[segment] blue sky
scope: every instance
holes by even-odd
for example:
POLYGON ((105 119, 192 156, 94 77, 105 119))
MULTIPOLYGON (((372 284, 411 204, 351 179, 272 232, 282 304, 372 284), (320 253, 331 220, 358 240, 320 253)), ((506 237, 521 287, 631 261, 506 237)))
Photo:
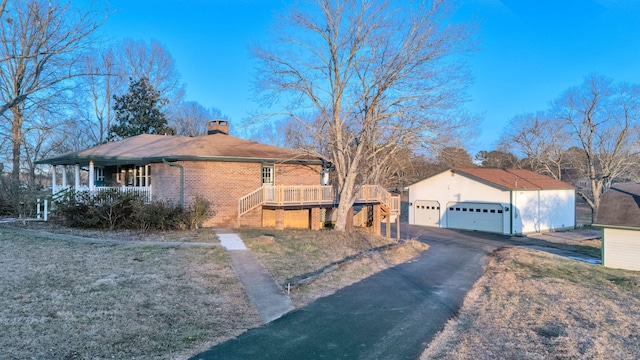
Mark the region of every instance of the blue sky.
MULTIPOLYGON (((471 99, 467 107, 471 112, 481 114, 484 119, 478 126, 478 137, 467 149, 473 154, 480 150, 492 150, 506 123, 515 115, 545 109, 550 101, 569 88, 580 84, 585 76, 595 73, 611 77, 618 81, 640 83, 640 1, 634 0, 462 0, 455 18, 459 20, 473 20, 478 22, 478 50, 471 54, 468 62, 474 81, 470 88, 471 99)), ((232 126, 246 117, 248 112, 260 109, 251 99, 252 63, 247 47, 254 41, 260 42, 266 38, 269 26, 278 12, 286 6, 282 0, 109 0, 109 8, 116 11, 102 28, 104 36, 116 40, 127 37, 136 40, 156 39, 172 54, 187 90, 187 98, 208 107, 216 107, 230 117, 232 126)))

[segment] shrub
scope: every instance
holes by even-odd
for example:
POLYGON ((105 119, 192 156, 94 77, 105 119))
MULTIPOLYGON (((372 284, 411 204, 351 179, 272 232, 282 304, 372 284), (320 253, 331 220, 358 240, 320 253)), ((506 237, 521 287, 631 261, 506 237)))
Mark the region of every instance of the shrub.
POLYGON ((57 211, 61 214, 66 225, 74 227, 81 227, 107 229, 132 229, 142 231, 181 229, 197 229, 208 218, 214 215, 210 202, 200 196, 196 196, 194 202, 186 209, 172 202, 156 201, 147 204, 142 197, 134 193, 123 193, 112 189, 94 194, 84 191, 78 192, 68 191, 57 204, 57 211))
POLYGON ((200 195, 196 195, 194 201, 185 212, 185 219, 189 228, 192 229, 197 229, 202 226, 202 223, 209 218, 215 215, 215 212, 211 208, 211 203, 206 199, 200 195))

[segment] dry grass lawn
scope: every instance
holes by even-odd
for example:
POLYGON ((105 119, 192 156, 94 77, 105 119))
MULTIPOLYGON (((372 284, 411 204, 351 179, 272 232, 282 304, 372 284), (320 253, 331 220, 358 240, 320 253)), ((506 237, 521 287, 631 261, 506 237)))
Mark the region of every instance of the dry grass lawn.
MULTIPOLYGON (((183 359, 261 324, 260 318, 249 302, 231 267, 227 252, 222 247, 204 248, 154 246, 143 242, 219 242, 211 229, 143 234, 130 231, 103 231, 68 228, 51 223, 0 224, 0 358, 17 359, 31 358, 46 359, 183 359), (48 232, 105 240, 99 243, 47 239, 48 232), (11 228, 18 226, 32 231, 27 233, 11 228), (108 240, 119 240, 111 245, 108 240)), ((291 294, 293 303, 299 307, 386 268, 411 259, 428 247, 413 240, 399 244, 394 240, 365 233, 341 234, 329 231, 276 231, 261 229, 246 229, 238 231, 247 244, 280 283, 298 282, 310 275, 312 280, 296 286, 291 294), (383 251, 370 251, 385 246, 383 251)))
POLYGON ((527 249, 507 248, 498 251, 492 255, 485 274, 475 285, 467 296, 458 316, 450 321, 422 355, 422 359, 640 359, 640 272, 623 271, 594 266, 527 249))
POLYGON ((229 264, 229 259, 223 248, 199 248, 107 245, 60 241, 22 235, 0 228, 0 358, 7 359, 134 359, 157 359, 184 358, 198 350, 203 350, 212 344, 237 335, 246 329, 260 324, 260 318, 248 302, 244 292, 229 264))

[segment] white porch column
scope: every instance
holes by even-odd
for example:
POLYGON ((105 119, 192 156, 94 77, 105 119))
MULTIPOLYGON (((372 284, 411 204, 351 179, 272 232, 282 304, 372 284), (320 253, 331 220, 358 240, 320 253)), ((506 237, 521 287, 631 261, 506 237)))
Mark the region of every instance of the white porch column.
POLYGON ((89 190, 92 191, 95 189, 95 173, 94 164, 93 160, 90 160, 89 163, 89 190))
POLYGON ((74 185, 76 190, 79 189, 80 185, 80 164, 76 163, 75 166, 75 174, 74 185))
POLYGON ((137 185, 138 186, 143 186, 143 182, 142 184, 143 179, 143 175, 144 167, 140 166, 138 171, 138 175, 139 181, 137 185))
POLYGON ((52 188, 52 192, 55 193, 56 191, 56 165, 52 165, 52 172, 51 170, 52 176, 52 184, 51 182, 52 188))
POLYGON ((64 164, 62 167, 62 185, 65 189, 67 185, 66 167, 64 164))

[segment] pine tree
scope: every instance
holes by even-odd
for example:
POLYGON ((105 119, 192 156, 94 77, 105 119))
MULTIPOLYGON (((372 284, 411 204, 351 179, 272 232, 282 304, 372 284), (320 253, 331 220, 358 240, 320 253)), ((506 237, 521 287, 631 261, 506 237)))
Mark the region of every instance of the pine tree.
POLYGON ((114 95, 115 124, 110 129, 109 140, 112 141, 142 134, 154 134, 173 135, 175 132, 173 128, 169 126, 165 114, 161 111, 161 107, 166 104, 167 100, 160 97, 160 93, 152 86, 146 78, 136 80, 131 77, 128 92, 121 96, 114 95))

